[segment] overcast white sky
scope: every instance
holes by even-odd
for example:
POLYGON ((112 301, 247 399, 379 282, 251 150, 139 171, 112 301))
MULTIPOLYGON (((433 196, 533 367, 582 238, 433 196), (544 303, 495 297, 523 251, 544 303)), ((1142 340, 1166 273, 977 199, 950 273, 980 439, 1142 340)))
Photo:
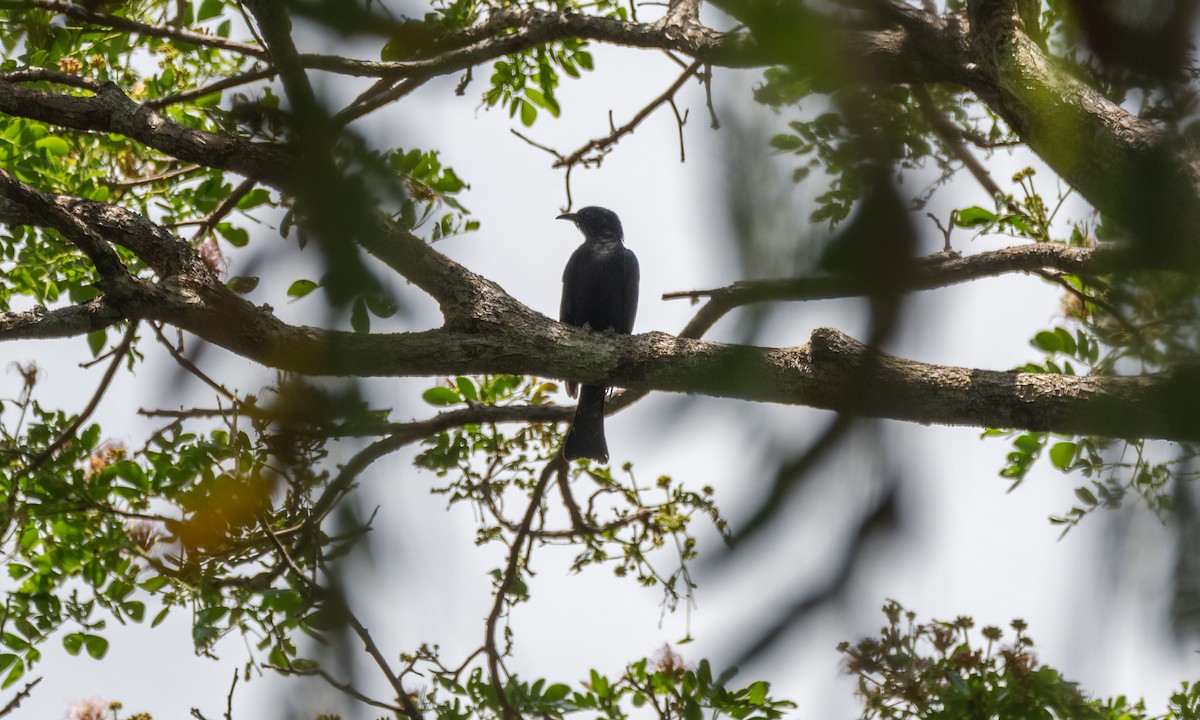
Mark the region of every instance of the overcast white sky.
MULTIPOLYGON (((853 717, 857 707, 833 646, 878 628, 884 599, 895 598, 927 619, 972 614, 982 626, 1026 618, 1040 658, 1097 695, 1141 695, 1160 708, 1171 686, 1200 674, 1196 653, 1170 650, 1162 623, 1166 589, 1155 567, 1168 563, 1166 536, 1140 508, 1134 508, 1134 532, 1150 541, 1132 547, 1115 582, 1099 559, 1112 519, 1093 517, 1061 541, 1046 517, 1069 509, 1078 480, 1041 468, 1013 495, 997 475, 1008 445, 979 439, 979 431, 884 422, 880 426, 888 467, 901 469, 904 533, 872 555, 841 603, 800 625, 739 678, 772 680, 775 694, 799 702, 798 717, 853 717)), ((442 149, 442 158, 472 185, 462 201, 484 222, 480 232, 443 241, 439 249, 495 281, 536 310, 557 313, 561 269, 580 237, 569 224, 554 221, 564 201, 562 174, 549 168, 551 158, 510 134, 507 113, 479 109, 482 72, 463 98, 453 95, 454 77, 433 81, 397 108, 372 116, 361 128, 375 144, 442 149)), ((638 330, 678 331, 696 309, 683 302, 662 302, 663 292, 719 286, 740 278, 725 206, 731 183, 724 148, 733 135, 709 130, 701 88, 689 85, 679 102, 692 113, 685 130, 688 163, 679 163, 676 122, 667 108, 625 139, 600 168, 573 174, 575 205, 599 204, 617 211, 643 268, 638 330)), ((499 563, 497 548, 474 548, 474 521, 465 507, 445 511, 444 499, 427 493, 433 478, 413 469, 405 453, 378 463, 363 479, 360 503, 380 507, 372 546, 374 566, 361 565, 360 592, 350 595, 378 641, 393 656, 422 642, 438 642, 449 661, 480 644, 490 600, 487 571, 499 563)), ((755 504, 779 449, 802 448, 831 418, 826 412, 703 399, 682 407, 678 398, 657 394, 607 421, 614 465, 630 460, 643 480, 666 473, 696 486, 714 485, 722 507, 735 521, 755 504)), ((782 515, 786 527, 755 544, 725 569, 702 567, 690 629, 697 642, 676 648, 689 662, 710 656, 720 667, 777 607, 821 584, 839 555, 845 529, 833 523, 882 469, 867 451, 831 462, 782 515)), ((524 676, 581 681, 591 667, 618 676, 624 664, 686 636, 689 624, 683 611, 660 620, 657 594, 599 569, 576 577, 566 572, 571 553, 538 551, 532 601, 513 613, 517 642, 513 668, 524 676)), ((75 701, 91 696, 122 700, 127 712, 147 710, 158 720, 184 717, 196 705, 211 719, 222 716, 230 675, 247 657, 238 638, 221 645, 222 663, 192 657, 189 623, 179 614, 161 628, 110 628, 111 650, 105 662, 69 657, 54 642, 33 674, 46 677, 17 717, 57 718, 75 701)), ((908 308, 906 332, 894 352, 923 361, 1002 369, 1039 357, 1026 341, 1060 316, 1055 289, 1020 275, 918 295, 908 308)), ((526 135, 566 151, 607 132, 609 110, 620 124, 672 82, 679 68, 659 54, 596 46, 596 71, 561 87, 562 119, 542 118, 526 135)), ((179 389, 172 366, 156 361, 135 380, 121 376, 97 415, 113 438, 136 444, 147 426, 135 408, 206 401, 201 388, 179 389)), ((35 359, 49 373, 40 397, 77 411, 101 372, 77 370, 83 342, 0 345, 0 362, 35 359)), ((234 718, 289 717, 283 708, 298 701, 306 716, 345 709, 335 690, 294 681, 254 680, 234 695, 234 718)), ((794 304, 771 322, 764 341, 778 346, 803 344, 815 327, 832 326, 862 337, 862 324, 853 302, 794 304)), ((717 72, 714 88, 723 120, 779 123, 751 102, 749 88, 758 73, 717 72)), ((364 384, 374 405, 395 407, 394 419, 429 416, 417 392, 431 381, 374 380, 364 384)), ((285 320, 319 322, 320 300, 285 301, 290 275, 265 279, 251 299, 272 304, 285 320)), ((216 351, 204 355, 205 366, 249 392, 269 383, 270 374, 216 351)), ((945 219, 950 208, 989 201, 966 174, 940 193, 929 209, 945 219)), ((303 268, 291 245, 264 228, 250 245, 275 267, 303 268)), ((396 321, 396 329, 436 324, 429 304, 418 303, 416 317, 396 321)), ((968 252, 1004 246, 1003 239, 968 240, 962 233, 957 248, 968 252)), ((360 88, 338 78, 322 88, 344 99, 360 88)), ((0 373, 0 395, 14 397, 20 378, 0 373)), ((795 215, 803 219, 812 209, 803 195, 795 194, 795 215)), ((1024 163, 1006 159, 996 177, 1003 181, 1024 163)), ((382 683, 364 673, 362 687, 386 697, 382 683)), ((711 337, 727 337, 735 324, 726 318, 711 337)), ((777 158, 780 174, 791 170, 788 158, 777 158)), ((873 450, 879 439, 861 438, 865 450, 873 450)), ((252 255, 233 255, 236 269, 252 255)))

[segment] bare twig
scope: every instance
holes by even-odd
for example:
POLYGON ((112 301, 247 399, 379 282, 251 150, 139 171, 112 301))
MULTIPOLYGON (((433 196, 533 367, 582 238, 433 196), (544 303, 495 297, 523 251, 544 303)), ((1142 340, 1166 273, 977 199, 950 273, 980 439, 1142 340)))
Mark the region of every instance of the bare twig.
POLYGON ((684 137, 683 131, 689 111, 685 110, 685 112, 681 115, 673 97, 669 102, 677 121, 679 139, 680 153, 680 160, 682 164, 686 161, 684 137))
POLYGON ((87 405, 75 419, 54 441, 31 460, 27 466, 17 473, 17 477, 27 476, 35 471, 68 442, 74 438, 79 429, 95 410, 110 384, 126 354, 135 336, 138 325, 138 321, 131 321, 122 340, 119 350, 102 378, 100 383, 87 405))
POLYGON ((966 147, 962 130, 945 117, 937 107, 935 102, 923 84, 912 84, 911 90, 927 122, 945 141, 949 149, 963 164, 992 198, 1003 197, 1005 194, 981 162, 966 147))
POLYGON ((203 169, 200 165, 190 164, 186 166, 150 176, 120 181, 104 178, 99 181, 106 186, 113 189, 125 190, 144 185, 171 180, 190 174, 203 169))
POLYGON ((380 81, 381 89, 374 92, 370 90, 364 93, 351 104, 334 115, 331 121, 332 125, 338 128, 343 127, 351 122, 410 94, 430 79, 432 75, 414 75, 396 83, 388 81, 380 81))
POLYGON ((510 128, 510 132, 528 144, 552 155, 557 159, 556 165, 565 161, 566 158, 559 152, 547 146, 533 140, 514 128, 510 128))
POLYGON ((300 670, 293 668, 286 668, 269 664, 263 666, 286 675, 311 676, 320 677, 336 689, 365 704, 396 713, 402 713, 403 709, 397 705, 386 703, 370 697, 357 690, 349 683, 344 683, 339 681, 322 668, 316 667, 309 669, 300 670))
POLYGON ((592 140, 570 154, 554 163, 554 168, 570 167, 576 164, 590 165, 598 163, 610 148, 626 135, 632 132, 651 114, 662 105, 670 101, 688 79, 694 76, 701 65, 701 61, 695 61, 689 65, 681 75, 661 94, 644 107, 627 123, 618 128, 614 126, 609 135, 592 140))
POLYGON ((42 681, 43 677, 38 677, 26 683, 24 687, 2 708, 0 708, 0 718, 7 716, 18 708, 23 701, 29 697, 33 689, 42 681))
MULTIPOLYGON (((348 603, 342 601, 340 610, 344 611, 347 622, 363 644, 365 649, 387 679, 394 691, 403 713, 413 720, 420 720, 423 716, 417 709, 387 660, 365 627, 349 607, 348 603)), ((312 578, 308 577, 292 558, 290 554, 270 527, 265 517, 259 516, 259 523, 287 567, 298 580, 313 591, 326 592, 312 578)))
POLYGON ((209 232, 216 226, 218 222, 231 212, 236 206, 238 202, 254 188, 258 181, 247 179, 241 182, 231 193, 221 200, 217 207, 199 222, 199 226, 192 238, 191 243, 196 244, 209 232))
POLYGON ((232 704, 234 692, 238 681, 238 676, 239 674, 237 669, 234 669, 233 678, 227 697, 227 708, 225 714, 225 720, 233 720, 232 711, 232 704))
POLYGON ((277 70, 272 66, 267 66, 219 80, 203 86, 198 87, 160 98, 147 101, 145 105, 150 108, 159 109, 175 104, 189 101, 261 80, 271 78, 277 74, 277 70))
POLYGON ((718 130, 721 126, 716 112, 712 94, 712 64, 706 64, 704 73, 702 76, 702 81, 705 89, 706 97, 706 105, 709 110, 711 119, 710 126, 713 130, 718 130))
POLYGON ((240 405, 239 398, 222 385, 211 378, 197 367, 191 360, 187 358, 166 338, 157 324, 152 324, 156 337, 162 345, 166 348, 173 359, 183 368, 235 404, 240 405))
POLYGON ((506 596, 516 580, 521 561, 522 549, 529 536, 534 518, 537 514, 552 474, 556 472, 565 474, 567 470, 567 461, 558 453, 547 463, 530 496, 530 503, 518 531, 511 544, 506 569, 497 588, 494 603, 488 617, 485 643, 490 679, 506 720, 512 720, 521 717, 508 701, 500 675, 500 654, 496 642, 496 629, 505 605, 506 596))

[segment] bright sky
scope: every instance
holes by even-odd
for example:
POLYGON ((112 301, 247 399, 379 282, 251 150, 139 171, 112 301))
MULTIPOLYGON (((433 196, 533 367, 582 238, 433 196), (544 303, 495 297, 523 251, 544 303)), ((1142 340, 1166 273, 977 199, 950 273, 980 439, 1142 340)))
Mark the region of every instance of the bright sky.
MULTIPOLYGON (((780 527, 720 569, 701 565, 690 631, 696 642, 675 648, 691 663, 710 656, 719 667, 785 603, 821 585, 839 556, 846 530, 840 519, 883 467, 901 473, 904 533, 872 554, 840 602, 798 626, 738 679, 769 679, 775 694, 799 702, 799 717, 854 717, 853 683, 839 675, 836 643, 878 629, 884 599, 895 598, 927 620, 969 614, 981 625, 1026 618, 1040 658, 1097 695, 1144 694, 1153 707, 1161 707, 1171 686, 1200 672, 1196 653, 1170 650, 1162 624, 1165 584, 1167 535, 1139 506, 1122 516, 1129 538, 1115 542, 1116 516, 1091 518, 1061 541, 1046 517, 1069 510, 1078 481, 1041 467, 1012 495, 997 474, 1008 447, 999 440, 981 441, 978 431, 886 422, 849 455, 823 466, 811 485, 780 514, 780 527)), ((668 107, 651 118, 597 169, 573 173, 575 205, 598 204, 618 211, 643 270, 638 330, 678 331, 696 310, 685 302, 659 300, 664 292, 720 286, 740 278, 725 205, 731 188, 726 152, 735 122, 776 126, 783 122, 753 105, 749 90, 758 73, 717 72, 714 89, 725 130, 711 131, 700 87, 688 84, 678 104, 691 112, 685 131, 687 163, 679 163, 678 130, 668 107)), ((434 148, 472 187, 462 200, 484 224, 479 232, 443 241, 437 247, 547 315, 557 313, 561 269, 580 237, 568 223, 554 221, 564 202, 562 174, 549 168, 551 157, 511 135, 507 113, 480 109, 481 72, 463 98, 454 96, 455 77, 433 81, 400 107, 371 116, 360 128, 377 145, 434 148)), ((422 642, 439 643, 448 662, 480 645, 490 598, 487 571, 501 562, 497 547, 475 548, 471 513, 427 493, 433 478, 412 468, 407 454, 396 454, 364 475, 359 503, 379 507, 371 559, 351 574, 351 600, 386 652, 393 656, 422 642)), ((752 508, 780 452, 803 448, 831 417, 825 412, 703 398, 684 404, 678 396, 654 395, 607 421, 614 464, 630 461, 645 483, 662 474, 717 489, 717 500, 734 522, 752 508)), ((624 665, 688 634, 685 612, 660 618, 658 595, 600 569, 572 577, 565 570, 572 554, 546 549, 535 554, 533 600, 513 613, 517 655, 510 666, 527 678, 581 681, 593 667, 616 677, 624 665)), ((223 716, 230 675, 247 657, 237 637, 221 644, 222 664, 192 657, 189 625, 181 612, 160 628, 110 628, 111 650, 105 662, 67 656, 55 642, 33 674, 46 677, 17 717, 58 718, 72 702, 93 696, 124 701, 126 713, 149 710, 157 720, 186 717, 195 705, 210 719, 223 716)), ((1057 291, 1035 279, 1018 275, 920 295, 911 302, 898 354, 925 361, 1000 369, 1040 358, 1026 341, 1059 317, 1057 291)), ((561 87, 562 119, 544 118, 523 133, 548 146, 569 151, 607 132, 609 110, 620 125, 673 81, 679 68, 658 53, 596 47, 596 71, 561 87)), ((148 425, 134 410, 210 401, 198 387, 179 392, 173 366, 156 361, 134 381, 121 376, 97 415, 111 435, 137 446, 148 425)), ((236 689, 233 718, 311 717, 320 712, 347 712, 337 692, 321 684, 256 679, 236 689)), ((101 371, 78 371, 83 342, 0 345, 0 362, 35 359, 49 374, 39 392, 43 402, 81 408, 101 371)), ((760 341, 779 346, 803 344, 814 327, 829 326, 863 336, 855 302, 796 303, 774 317, 760 341)), ((433 381, 374 381, 364 385, 375 406, 394 406, 393 420, 432 415, 418 394, 433 381)), ((251 297, 291 321, 320 322, 320 302, 315 296, 289 305, 283 292, 297 273, 267 278, 251 297)), ((262 272, 306 267, 292 245, 264 227, 232 270, 254 259, 262 272)), ((202 366, 248 392, 267 384, 271 375, 216 350, 202 358, 202 366)), ((944 219, 950 208, 989 202, 965 172, 928 209, 944 219)), ((437 324, 430 304, 418 302, 417 317, 396 320, 390 330, 437 324)), ((976 240, 956 233, 956 248, 968 252, 1004 246, 1003 239, 976 240)), ((764 176, 791 173, 791 160, 763 155, 764 176)), ((386 689, 363 664, 360 688, 386 697, 386 689)), ((361 88, 339 79, 321 89, 349 99, 361 88)), ((15 396, 19 377, 0 373, 0 396, 15 396)), ((812 210, 802 194, 794 194, 795 215, 803 219, 812 210)), ((918 217, 932 251, 941 240, 929 223, 918 217)), ((729 338, 736 323, 727 317, 711 337, 729 338)), ((1002 182, 1024 163, 1000 159, 1002 182)), ((904 186, 915 192, 925 185, 915 178, 904 186)))

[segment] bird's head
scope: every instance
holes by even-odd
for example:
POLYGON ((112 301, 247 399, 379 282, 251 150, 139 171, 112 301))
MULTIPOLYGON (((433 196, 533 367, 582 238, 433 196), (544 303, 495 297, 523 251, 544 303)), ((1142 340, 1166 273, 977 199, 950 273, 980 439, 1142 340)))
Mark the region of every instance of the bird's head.
POLYGON ((623 237, 622 227, 618 216, 610 210, 594 206, 587 206, 573 213, 567 213, 560 215, 557 219, 571 220, 583 234, 587 240, 608 241, 621 241, 623 237))

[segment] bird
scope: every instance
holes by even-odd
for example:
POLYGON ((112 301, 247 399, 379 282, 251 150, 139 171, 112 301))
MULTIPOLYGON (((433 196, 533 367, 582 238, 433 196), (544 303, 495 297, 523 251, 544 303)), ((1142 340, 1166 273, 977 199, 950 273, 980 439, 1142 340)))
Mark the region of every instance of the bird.
MULTIPOLYGON (((559 215, 557 219, 572 221, 584 237, 584 242, 573 252, 564 270, 560 322, 600 332, 609 331, 627 335, 632 333, 637 308, 640 273, 636 255, 623 244, 623 229, 617 214, 605 208, 590 206, 559 215)), ((581 389, 571 382, 567 382, 568 394, 579 397, 576 411, 564 442, 562 453, 565 459, 589 458, 604 463, 608 463, 608 451, 604 433, 604 405, 608 387, 585 384, 581 389)))

